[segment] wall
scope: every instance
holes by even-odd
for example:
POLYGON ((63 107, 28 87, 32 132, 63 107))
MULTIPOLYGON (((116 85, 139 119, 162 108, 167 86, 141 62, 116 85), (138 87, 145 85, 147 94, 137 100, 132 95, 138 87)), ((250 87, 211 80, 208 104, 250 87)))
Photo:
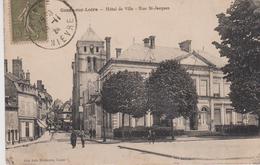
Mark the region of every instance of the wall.
POLYGON ((19 133, 18 129, 19 131, 18 122, 18 114, 16 110, 10 110, 6 109, 5 112, 5 131, 6 143, 9 144, 13 144, 18 142, 19 140, 19 133))
POLYGON ((34 96, 25 94, 20 94, 19 92, 18 97, 18 114, 19 116, 32 117, 36 118, 37 116, 37 109, 36 98, 34 96))

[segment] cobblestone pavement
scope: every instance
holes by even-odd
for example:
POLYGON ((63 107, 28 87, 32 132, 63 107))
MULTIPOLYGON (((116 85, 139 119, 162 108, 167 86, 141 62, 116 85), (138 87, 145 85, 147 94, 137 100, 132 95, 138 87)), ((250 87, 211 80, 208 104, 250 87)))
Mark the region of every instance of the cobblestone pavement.
POLYGON ((87 141, 85 148, 82 148, 79 140, 75 149, 72 149, 69 140, 69 134, 61 133, 56 133, 50 142, 38 143, 30 145, 26 147, 13 148, 6 151, 7 163, 17 165, 136 165, 154 165, 191 164, 260 164, 260 139, 255 138, 253 139, 216 140, 191 141, 161 142, 153 144, 145 143, 126 143, 128 142, 109 144, 100 144, 87 141))

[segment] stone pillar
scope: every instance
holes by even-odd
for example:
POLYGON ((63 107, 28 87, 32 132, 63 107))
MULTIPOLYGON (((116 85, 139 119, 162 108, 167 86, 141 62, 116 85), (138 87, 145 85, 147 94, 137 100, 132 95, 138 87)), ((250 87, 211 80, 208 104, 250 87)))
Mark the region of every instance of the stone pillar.
POLYGON ((133 117, 131 117, 131 125, 132 127, 136 127, 136 125, 135 118, 133 117))
POLYGON ((94 58, 92 57, 90 58, 91 68, 91 72, 94 72, 94 58))
POLYGON ((221 107, 221 125, 225 125, 225 114, 226 112, 225 111, 224 104, 222 104, 221 107))
POLYGON ((210 108, 211 112, 210 110, 211 114, 211 120, 210 122, 211 126, 210 124, 211 130, 212 131, 216 130, 215 129, 214 120, 214 101, 212 98, 210 101, 210 108))
POLYGON ((220 85, 220 97, 224 97, 224 80, 225 79, 221 78, 220 85))
POLYGON ((198 95, 200 95, 200 81, 198 75, 196 78, 196 90, 198 95))
POLYGON ((209 75, 210 79, 209 77, 209 96, 213 96, 213 72, 214 71, 210 70, 209 75))
POLYGON ((147 123, 147 126, 150 127, 152 125, 150 124, 151 122, 150 118, 151 114, 149 110, 146 116, 147 120, 146 119, 147 123))

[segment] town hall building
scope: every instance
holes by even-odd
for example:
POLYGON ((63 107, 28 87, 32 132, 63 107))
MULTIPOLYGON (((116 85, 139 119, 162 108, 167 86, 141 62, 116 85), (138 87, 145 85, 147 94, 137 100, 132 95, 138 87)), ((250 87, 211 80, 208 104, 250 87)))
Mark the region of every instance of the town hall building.
MULTIPOLYGON (((218 56, 212 55, 204 51, 196 51, 191 49, 191 40, 187 40, 179 43, 178 47, 168 47, 160 46, 156 42, 156 37, 152 35, 144 39, 142 43, 134 43, 125 50, 116 47, 116 53, 115 57, 111 58, 110 46, 111 38, 106 36, 104 40, 100 39, 90 26, 87 31, 77 43, 77 49, 74 62, 72 63, 73 73, 73 114, 74 128, 87 130, 91 128, 96 130, 98 136, 101 136, 103 127, 110 133, 114 129, 122 126, 122 114, 118 113, 114 114, 106 114, 102 109, 100 105, 100 96, 99 92, 102 87, 102 83, 111 75, 120 71, 128 70, 130 72, 140 72, 144 78, 148 78, 152 70, 156 68, 161 61, 173 59, 179 61, 181 65, 186 68, 194 82, 198 96, 198 115, 196 116, 197 130, 205 130, 214 131, 215 125, 246 124, 258 124, 255 116, 248 114, 244 115, 235 112, 232 106, 228 95, 230 91, 230 83, 224 79, 224 75, 220 68, 225 65, 226 60, 218 56)), ((138 119, 125 115, 125 125, 133 127, 140 126, 145 126, 149 127, 157 124, 157 118, 148 112, 144 117, 138 119)), ((191 130, 190 121, 181 117, 173 120, 175 129, 191 130)))

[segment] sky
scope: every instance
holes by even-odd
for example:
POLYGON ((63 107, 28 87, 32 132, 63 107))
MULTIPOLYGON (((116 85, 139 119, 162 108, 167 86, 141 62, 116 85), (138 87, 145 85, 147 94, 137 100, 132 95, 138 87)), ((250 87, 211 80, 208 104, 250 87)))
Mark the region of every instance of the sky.
MULTIPOLYGON (((213 55, 219 56, 218 52, 212 44, 212 41, 219 41, 218 33, 213 30, 219 24, 215 15, 224 12, 230 5, 232 0, 130 0, 77 0, 67 0, 74 10, 82 8, 86 9, 94 8, 103 9, 102 11, 88 12, 76 12, 78 22, 78 26, 74 37, 69 44, 62 48, 54 50, 49 50, 43 49, 30 42, 13 43, 11 37, 11 23, 9 15, 5 18, 5 57, 8 61, 9 70, 11 73, 11 60, 19 56, 23 61, 23 67, 24 71, 30 70, 31 76, 31 82, 35 84, 37 80, 42 80, 48 92, 52 95, 53 99, 60 99, 64 102, 72 97, 72 70, 71 66, 76 50, 76 43, 82 36, 90 25, 102 40, 107 36, 111 36, 111 53, 113 58, 115 55, 115 48, 127 49, 133 42, 137 43, 141 43, 144 38, 152 35, 156 36, 155 45, 174 47, 178 47, 178 43, 188 39, 192 40, 192 49, 197 50, 203 49, 213 55), (131 7, 133 8, 154 6, 163 7, 169 7, 169 10, 161 11, 108 11, 105 10, 106 7, 131 7)), ((5 11, 10 7, 9 0, 5 0, 5 11)))

